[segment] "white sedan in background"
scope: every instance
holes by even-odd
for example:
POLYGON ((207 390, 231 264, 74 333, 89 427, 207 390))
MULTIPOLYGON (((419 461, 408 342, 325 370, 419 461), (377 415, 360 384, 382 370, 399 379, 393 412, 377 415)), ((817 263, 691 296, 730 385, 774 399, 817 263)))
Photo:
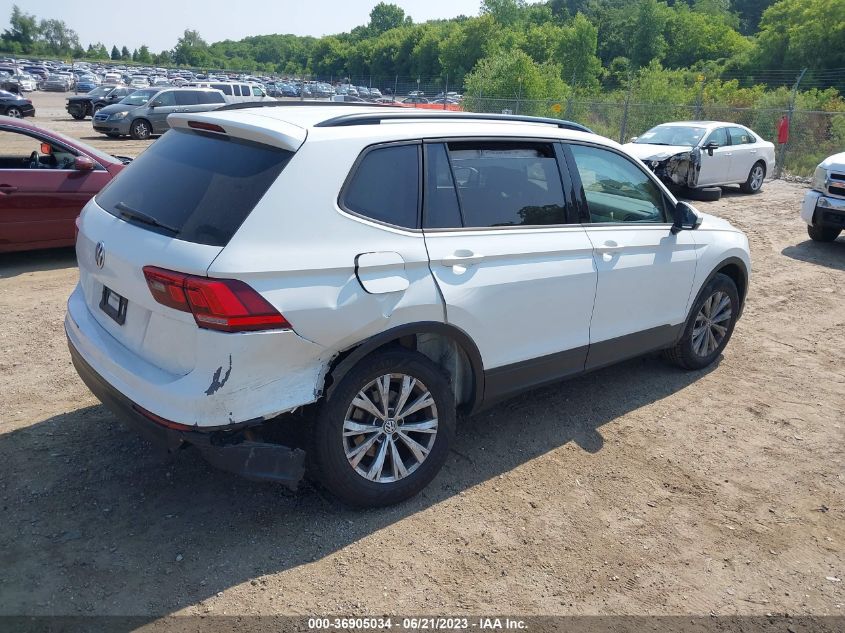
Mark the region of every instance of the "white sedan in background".
MULTIPOLYGON (((624 146, 626 150, 641 160, 667 184, 692 189, 703 189, 738 184, 743 192, 752 194, 760 191, 765 178, 775 168, 775 149, 772 143, 764 140, 749 128, 734 123, 718 122, 685 121, 662 124, 651 129, 624 146)), ((716 200, 721 191, 716 189, 716 200)))

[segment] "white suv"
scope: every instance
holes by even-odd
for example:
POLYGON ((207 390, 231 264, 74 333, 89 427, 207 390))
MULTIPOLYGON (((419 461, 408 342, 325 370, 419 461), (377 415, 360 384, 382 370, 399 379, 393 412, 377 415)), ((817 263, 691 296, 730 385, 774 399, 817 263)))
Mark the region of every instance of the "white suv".
POLYGON ((472 412, 518 392, 659 349, 688 370, 708 366, 722 353, 742 310, 750 268, 747 238, 726 221, 699 213, 674 197, 644 165, 613 142, 574 124, 552 120, 332 104, 317 106, 227 106, 219 111, 169 117, 171 129, 84 208, 76 246, 81 280, 69 300, 65 325, 74 363, 83 380, 104 403, 169 449, 192 445, 217 466, 254 478, 297 483, 307 461, 324 486, 351 505, 385 505, 410 497, 429 483, 445 462, 459 412, 472 412), (291 425, 308 432, 280 441, 291 425))

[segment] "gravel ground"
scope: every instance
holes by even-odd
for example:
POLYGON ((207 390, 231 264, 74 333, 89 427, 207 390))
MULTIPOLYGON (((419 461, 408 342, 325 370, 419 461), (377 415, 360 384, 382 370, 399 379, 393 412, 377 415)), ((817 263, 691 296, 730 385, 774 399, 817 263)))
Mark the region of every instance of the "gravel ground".
MULTIPOLYGON (((162 458, 100 405, 75 376, 63 334, 64 303, 78 278, 72 250, 0 255, 0 428, 0 614, 132 614, 154 618, 168 614, 534 614, 787 614, 843 615, 845 564, 845 388, 845 237, 827 245, 811 243, 797 214, 803 187, 776 180, 755 197, 729 192, 718 202, 697 204, 702 210, 727 218, 749 234, 754 268, 746 310, 722 359, 709 370, 683 373, 652 355, 522 396, 459 424, 454 450, 435 482, 416 499, 381 511, 350 511, 305 483, 297 493, 212 470, 193 452, 162 458)), ((35 95, 39 123, 119 153, 138 153, 144 144, 106 139, 62 112, 61 95, 35 95)))

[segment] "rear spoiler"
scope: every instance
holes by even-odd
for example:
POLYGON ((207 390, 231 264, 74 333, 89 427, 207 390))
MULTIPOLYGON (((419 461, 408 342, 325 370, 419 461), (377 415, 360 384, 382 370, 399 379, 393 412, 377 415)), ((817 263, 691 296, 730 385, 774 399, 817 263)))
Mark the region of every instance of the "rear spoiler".
POLYGON ((247 116, 242 112, 237 113, 237 117, 231 117, 211 112, 202 112, 190 114, 185 113, 171 114, 166 118, 170 127, 205 131, 211 134, 218 134, 252 141, 263 144, 281 148, 295 153, 304 142, 307 136, 307 130, 288 122, 273 120, 273 129, 267 127, 268 120, 266 117, 254 116, 247 116))

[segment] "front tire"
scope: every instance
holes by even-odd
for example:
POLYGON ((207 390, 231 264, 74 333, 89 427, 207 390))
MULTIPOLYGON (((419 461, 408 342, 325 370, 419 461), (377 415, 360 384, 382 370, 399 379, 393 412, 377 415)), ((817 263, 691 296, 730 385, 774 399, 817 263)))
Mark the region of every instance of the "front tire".
POLYGON ((75 112, 71 114, 72 118, 76 120, 84 120, 87 114, 75 112))
POLYGON ((841 230, 835 227, 827 227, 808 225, 808 235, 813 241, 824 242, 831 242, 837 239, 841 230))
POLYGON ((149 122, 143 119, 139 119, 132 122, 130 129, 131 137, 136 140, 148 140, 152 134, 152 128, 149 122))
POLYGON ((761 191, 766 173, 765 165, 759 161, 753 165, 745 182, 740 185, 741 191, 747 194, 755 194, 761 191))
POLYGON ((724 274, 718 273, 702 289, 689 315, 681 337, 677 344, 665 352, 667 359, 684 369, 695 370, 704 368, 713 363, 722 352, 730 339, 738 318, 740 305, 737 287, 732 279, 724 274))
POLYGON ((447 375, 427 357, 415 351, 396 348, 374 354, 362 360, 343 377, 319 408, 312 432, 311 453, 312 469, 316 477, 331 493, 350 506, 375 507, 394 504, 414 496, 431 482, 446 460, 455 429, 455 402, 447 375))

